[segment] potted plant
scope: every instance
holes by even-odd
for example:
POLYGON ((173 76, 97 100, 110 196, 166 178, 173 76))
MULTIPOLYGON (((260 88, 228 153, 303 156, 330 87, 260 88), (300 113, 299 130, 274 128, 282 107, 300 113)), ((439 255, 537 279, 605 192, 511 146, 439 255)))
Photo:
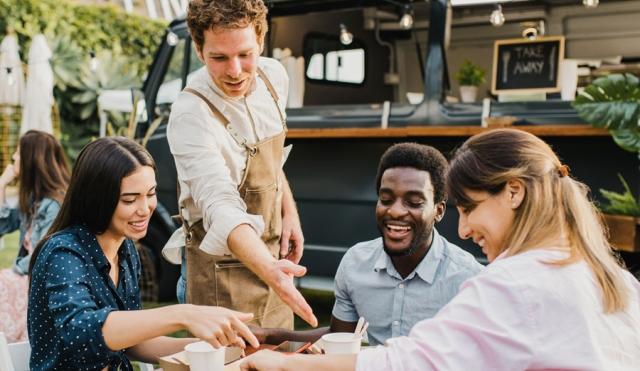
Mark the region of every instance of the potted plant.
POLYGON ((485 71, 477 65, 466 59, 455 76, 459 84, 461 99, 462 102, 468 103, 475 102, 477 94, 478 86, 485 82, 485 71))
POLYGON ((608 202, 602 206, 604 221, 608 228, 609 234, 609 239, 612 245, 618 250, 630 252, 635 252, 640 251, 640 206, 637 199, 632 193, 630 188, 624 178, 619 174, 619 178, 624 188, 624 192, 620 193, 602 189, 600 189, 600 193, 608 202))
MULTIPOLYGON (((640 80, 632 74, 613 74, 597 79, 576 97, 573 105, 581 118, 595 127, 604 128, 608 130, 617 144, 623 149, 634 153, 640 157, 640 80)), ((608 203, 601 208, 605 212, 604 218, 609 230, 610 240, 613 246, 622 251, 640 252, 640 206, 625 180, 620 177, 625 190, 624 194, 603 190, 599 190, 608 203)))

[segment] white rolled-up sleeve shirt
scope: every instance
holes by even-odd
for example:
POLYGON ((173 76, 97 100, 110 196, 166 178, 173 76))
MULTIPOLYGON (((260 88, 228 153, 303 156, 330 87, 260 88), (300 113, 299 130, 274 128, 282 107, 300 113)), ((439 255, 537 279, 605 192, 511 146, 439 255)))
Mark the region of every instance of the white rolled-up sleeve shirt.
MULTIPOLYGON (((182 216, 190 225, 202 219, 206 233, 200 246, 201 250, 213 255, 232 255, 227 245, 228 236, 233 229, 242 224, 249 224, 260 236, 265 228, 262 216, 249 214, 238 190, 244 176, 247 158, 246 149, 235 141, 221 121, 214 116, 202 99, 190 93, 181 92, 173 104, 167 130, 167 136, 171 152, 175 161, 180 189, 179 202, 182 207, 182 216)), ((255 77, 251 91, 246 97, 229 98, 214 84, 205 66, 192 74, 187 85, 205 95, 229 121, 234 130, 250 144, 278 134, 283 131, 282 122, 273 99, 261 78, 255 77)), ((269 78, 279 97, 278 103, 283 116, 287 99, 288 79, 286 72, 280 63, 273 59, 260 57, 258 64, 269 78)), ((181 256, 180 246, 184 246, 184 232, 181 227, 173 235, 163 250, 163 255, 172 262, 179 263, 181 256)))

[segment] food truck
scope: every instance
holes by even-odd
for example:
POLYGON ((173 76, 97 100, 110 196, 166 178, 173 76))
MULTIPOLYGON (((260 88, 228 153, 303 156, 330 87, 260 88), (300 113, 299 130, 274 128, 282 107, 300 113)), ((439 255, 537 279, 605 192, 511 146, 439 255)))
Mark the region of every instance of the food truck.
MULTIPOLYGON (((430 144, 448 156, 469 136, 497 126, 512 126, 536 134, 552 145, 574 176, 589 185, 596 200, 600 200, 599 188, 621 190, 617 174, 623 175, 633 190, 638 190, 638 155, 620 149, 606 130, 595 128, 582 120, 571 104, 576 94, 597 77, 616 72, 640 74, 640 1, 554 0, 509 1, 439 0, 422 1, 396 0, 272 0, 264 55, 281 60, 291 78, 287 114, 287 142, 294 147, 284 167, 298 206, 305 237, 305 250, 302 262, 310 273, 299 281, 300 286, 332 290, 332 280, 341 257, 354 243, 379 237, 374 216, 376 200, 375 177, 378 160, 386 148, 395 143, 407 141, 430 144)), ((169 24, 141 92, 138 132, 158 164, 158 207, 145 242, 160 257, 159 251, 176 226, 171 218, 177 211, 175 166, 167 144, 165 127, 172 103, 191 75, 200 66, 183 18, 169 24)), ((444 220, 436 226, 443 236, 474 254, 482 262, 486 262, 479 248, 469 241, 458 239, 456 208, 449 204, 444 220)), ((162 300, 172 298, 178 267, 156 259, 162 300)), ((631 270, 638 271, 638 255, 632 246, 621 253, 631 270)))

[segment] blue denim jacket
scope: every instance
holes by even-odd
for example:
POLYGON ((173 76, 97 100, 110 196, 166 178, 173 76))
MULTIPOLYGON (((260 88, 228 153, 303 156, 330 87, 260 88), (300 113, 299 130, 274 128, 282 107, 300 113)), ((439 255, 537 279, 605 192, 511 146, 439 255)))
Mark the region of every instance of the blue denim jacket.
MULTIPOLYGON (((30 259, 30 255, 23 246, 26 231, 29 227, 26 215, 22 214, 18 208, 11 208, 6 206, 0 207, 0 236, 20 229, 19 246, 19 252, 14 262, 13 269, 16 273, 23 275, 27 275, 30 259)), ((51 226, 60 209, 60 204, 56 200, 49 198, 43 198, 40 203, 36 212, 33 218, 30 240, 33 247, 44 237, 51 226)))

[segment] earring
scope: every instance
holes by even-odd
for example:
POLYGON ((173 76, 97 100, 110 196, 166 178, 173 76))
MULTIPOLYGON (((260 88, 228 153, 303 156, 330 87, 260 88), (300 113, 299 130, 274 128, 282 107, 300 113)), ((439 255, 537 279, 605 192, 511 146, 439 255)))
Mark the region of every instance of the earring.
POLYGON ((515 202, 512 203, 512 208, 515 209, 517 207, 515 202))

